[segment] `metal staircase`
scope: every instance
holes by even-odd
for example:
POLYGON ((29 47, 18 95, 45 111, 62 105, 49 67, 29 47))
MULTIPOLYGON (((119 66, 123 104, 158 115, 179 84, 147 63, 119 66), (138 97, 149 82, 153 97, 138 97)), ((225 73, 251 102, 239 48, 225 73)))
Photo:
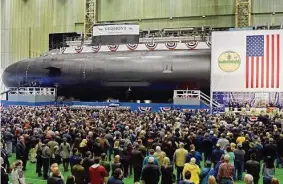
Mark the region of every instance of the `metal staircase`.
POLYGON ((212 100, 211 102, 211 97, 210 97, 204 93, 200 91, 200 101, 206 105, 210 107, 212 106, 212 108, 215 108, 222 107, 222 104, 218 103, 217 101, 212 99, 212 100))
POLYGON ((175 105, 198 105, 200 106, 202 104, 206 105, 207 107, 211 109, 218 108, 222 107, 222 104, 218 103, 216 100, 212 100, 209 96, 199 90, 174 90, 173 100, 175 105))

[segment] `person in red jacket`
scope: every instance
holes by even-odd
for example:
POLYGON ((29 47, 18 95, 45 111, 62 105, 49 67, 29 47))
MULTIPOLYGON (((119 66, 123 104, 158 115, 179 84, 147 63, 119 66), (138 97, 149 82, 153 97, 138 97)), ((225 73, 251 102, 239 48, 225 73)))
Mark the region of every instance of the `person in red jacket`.
POLYGON ((91 184, 104 184, 104 178, 108 176, 108 173, 104 167, 99 164, 100 162, 99 158, 95 158, 95 162, 94 165, 92 165, 89 169, 90 178, 91 184))

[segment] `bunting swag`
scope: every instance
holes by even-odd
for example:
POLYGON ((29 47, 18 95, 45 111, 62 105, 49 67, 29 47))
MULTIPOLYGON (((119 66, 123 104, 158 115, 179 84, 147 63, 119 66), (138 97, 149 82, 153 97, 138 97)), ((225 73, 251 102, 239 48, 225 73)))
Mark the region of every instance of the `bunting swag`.
POLYGON ((83 46, 77 46, 76 45, 75 50, 77 53, 81 53, 83 49, 83 46))
POLYGON ((195 49, 198 45, 198 41, 190 41, 192 42, 185 43, 188 48, 191 49, 195 49))
POLYGON ((139 112, 149 112, 151 109, 151 107, 138 107, 139 112))
POLYGON ((162 112, 166 112, 171 110, 171 107, 160 107, 160 111, 162 112))
POLYGON ((98 52, 100 50, 101 46, 99 45, 97 46, 91 46, 91 47, 93 51, 94 52, 98 52))
POLYGON ((169 42, 165 43, 165 45, 169 50, 173 50, 177 47, 177 43, 175 42, 169 42))
POLYGON ((155 48, 157 47, 157 44, 155 43, 146 43, 145 45, 148 49, 152 51, 156 49, 155 48))
POLYGON ((139 44, 128 44, 126 45, 129 50, 133 51, 137 49, 138 45, 139 44))
POLYGON ((211 48, 211 41, 207 41, 206 43, 209 48, 211 48))
POLYGON ((252 117, 248 117, 248 119, 247 119, 249 123, 254 123, 259 119, 255 116, 250 116, 252 117))
POLYGON ((118 51, 117 50, 119 47, 119 45, 108 45, 109 50, 112 52, 118 51))

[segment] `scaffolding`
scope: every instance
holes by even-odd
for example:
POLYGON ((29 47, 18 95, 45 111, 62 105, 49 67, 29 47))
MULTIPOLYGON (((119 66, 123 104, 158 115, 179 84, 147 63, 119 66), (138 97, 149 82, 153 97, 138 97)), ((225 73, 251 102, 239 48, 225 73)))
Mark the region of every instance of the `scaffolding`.
POLYGON ((92 28, 93 26, 96 22, 97 18, 96 14, 97 4, 96 0, 85 0, 85 11, 84 28, 84 39, 86 40, 92 36, 92 28))
POLYGON ((249 27, 251 24, 251 0, 235 0, 235 27, 243 28, 244 27, 249 27))

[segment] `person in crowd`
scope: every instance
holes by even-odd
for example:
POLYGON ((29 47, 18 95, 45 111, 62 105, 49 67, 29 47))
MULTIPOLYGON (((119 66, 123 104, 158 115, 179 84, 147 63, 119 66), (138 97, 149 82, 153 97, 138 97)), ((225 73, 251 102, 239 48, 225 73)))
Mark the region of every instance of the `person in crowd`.
POLYGON ((204 161, 209 160, 211 160, 212 151, 214 146, 214 142, 218 139, 213 135, 213 131, 210 132, 210 136, 206 133, 205 135, 204 133, 204 138, 202 142, 202 150, 203 148, 202 152, 204 153, 204 161))
POLYGON ((235 175, 234 179, 236 179, 240 181, 241 179, 242 181, 242 173, 244 172, 245 156, 245 152, 242 148, 242 145, 240 144, 238 144, 237 147, 238 148, 234 150, 235 160, 234 159, 235 169, 235 175), (237 173, 237 177, 236 175, 237 173))
POLYGON ((170 163, 170 159, 168 157, 164 157, 163 162, 161 166, 161 172, 162 176, 161 179, 161 184, 173 184, 173 182, 175 179, 175 177, 173 175, 173 167, 170 163))
POLYGON ((100 165, 104 167, 109 174, 111 171, 111 165, 107 160, 107 154, 106 153, 102 153, 100 158, 101 162, 100 160, 100 165))
POLYGON ((104 184, 104 180, 108 175, 108 174, 105 168, 99 164, 100 162, 100 161, 99 157, 96 157, 94 161, 94 164, 89 168, 90 178, 90 183, 93 184, 104 184))
POLYGON ((216 179, 214 176, 209 176, 208 181, 208 183, 206 184, 217 184, 216 179))
POLYGON ((223 155, 225 154, 223 150, 220 149, 220 145, 218 144, 216 144, 216 146, 212 153, 212 157, 211 160, 213 163, 214 164, 214 168, 215 168, 217 164, 220 160, 222 156, 223 155))
POLYGON ((244 132, 242 132, 241 131, 240 136, 237 137, 236 142, 238 144, 242 145, 243 143, 243 141, 244 143, 246 139, 244 135, 244 132))
POLYGON ((64 180, 63 179, 60 171, 58 165, 51 168, 53 169, 51 170, 52 174, 47 180, 47 184, 64 184, 64 180))
POLYGON ((271 184, 279 184, 279 180, 277 178, 273 178, 272 177, 271 184))
POLYGON ((160 179, 161 173, 160 168, 159 170, 158 164, 154 164, 155 157, 151 156, 148 158, 147 164, 143 167, 141 175, 141 180, 142 180, 144 184, 158 184, 160 179))
POLYGON ((281 133, 280 136, 279 140, 277 142, 277 151, 278 155, 277 156, 276 167, 279 168, 283 168, 283 133, 281 133))
POLYGON ((68 172, 69 163, 70 151, 71 151, 70 149, 70 145, 67 141, 67 137, 63 137, 63 143, 60 144, 60 155, 63 161, 63 164, 64 172, 68 172))
POLYGON ((145 157, 143 161, 143 166, 144 166, 148 164, 148 159, 151 157, 155 158, 154 159, 154 163, 155 165, 159 165, 158 159, 155 157, 154 156, 154 150, 152 149, 150 149, 148 154, 149 155, 145 157))
POLYGON ((190 171, 186 171, 186 173, 184 175, 184 179, 183 180, 178 183, 180 184, 194 184, 194 183, 191 179, 191 175, 190 171))
POLYGON ((122 169, 118 168, 113 172, 113 176, 111 176, 107 182, 107 184, 124 184, 123 179, 123 174, 124 176, 122 169))
POLYGON ((26 146, 24 136, 20 136, 16 146, 16 159, 21 160, 23 164, 23 170, 27 169, 25 168, 27 159, 25 155, 26 150, 26 146))
POLYGON ((134 183, 139 182, 141 174, 143 163, 143 161, 144 157, 142 153, 139 149, 139 144, 135 144, 134 149, 133 148, 131 155, 132 153, 132 163, 134 171, 134 183))
POLYGON ((14 145, 12 145, 14 137, 14 136, 11 132, 11 128, 7 127, 5 131, 4 130, 3 139, 5 143, 5 150, 9 158, 10 154, 11 156, 12 150, 12 146, 14 145))
POLYGON ((94 160, 92 158, 92 153, 89 151, 87 151, 81 165, 84 167, 84 175, 86 183, 89 183, 90 181, 89 171, 89 167, 90 167, 94 164, 94 160))
POLYGON ((205 168, 201 171, 200 176, 201 184, 207 184, 208 182, 209 177, 214 175, 214 169, 210 166, 212 166, 212 163, 210 161, 206 161, 205 166, 205 168))
POLYGON ((80 159, 79 159, 76 165, 73 166, 72 170, 72 174, 75 178, 75 183, 78 184, 82 184, 86 183, 85 179, 85 175, 84 172, 85 172, 84 168, 81 164, 82 160, 80 159))
POLYGON ((72 175, 71 175, 67 177, 66 184, 76 184, 75 181, 75 177, 72 175))
POLYGON ((251 157, 251 159, 246 162, 246 173, 251 175, 253 176, 253 180, 254 184, 258 184, 259 183, 260 173, 260 162, 256 161, 256 154, 252 154, 251 157))
POLYGON ((277 148, 275 144, 274 145, 274 140, 273 138, 269 138, 268 143, 263 146, 263 151, 262 149, 263 154, 263 158, 266 159, 268 157, 269 157, 273 160, 275 160, 277 156, 276 152, 277 150, 277 148))
POLYGON ((26 184, 23 168, 23 162, 20 160, 16 160, 13 164, 13 168, 11 174, 11 180, 12 184, 26 184))
POLYGON ((156 146, 156 150, 154 154, 153 155, 158 161, 159 166, 160 168, 163 162, 163 160, 166 156, 166 155, 164 151, 162 151, 160 146, 156 146))
POLYGON ((229 155, 230 161, 230 165, 231 163, 234 167, 235 155, 233 151, 232 151, 230 146, 227 146, 225 153, 227 155, 229 155))
POLYGON ((177 181, 178 183, 181 179, 182 181, 182 174, 186 160, 186 155, 187 157, 188 152, 185 148, 184 150, 184 143, 180 143, 179 145, 179 149, 176 150, 173 157, 177 172, 177 181))
POLYGON ((118 155, 117 154, 114 158, 113 163, 111 165, 112 171, 112 175, 113 175, 115 170, 118 168, 122 169, 123 171, 123 167, 120 161, 120 156, 118 155))
POLYGON ((202 160, 202 155, 197 151, 195 151, 195 147, 192 143, 192 145, 190 145, 190 152, 187 154, 186 159, 186 163, 189 163, 191 159, 191 158, 195 158, 196 159, 196 163, 201 169, 201 164, 200 164, 202 160))
POLYGON ((244 180, 245 184, 254 184, 253 181, 253 176, 249 174, 246 174, 244 178, 244 180))
MULTIPOLYGON (((42 143, 42 152, 41 157, 42 161, 43 173, 43 179, 47 180, 48 178, 48 172, 50 164, 50 158, 51 154, 50 153, 50 149, 47 144, 48 142, 48 140, 46 140, 45 140, 43 145, 42 143)), ((42 168, 38 169, 41 170, 41 169, 42 168)))
POLYGON ((218 139, 217 144, 219 144, 221 150, 226 150, 226 147, 230 145, 228 144, 230 144, 228 139, 227 139, 225 134, 223 133, 222 132, 221 137, 222 138, 218 139))
POLYGON ((230 156, 229 155, 225 155, 224 158, 224 163, 223 163, 220 165, 218 173, 217 178, 219 184, 233 184, 234 169, 234 164, 233 166, 230 162, 229 164, 230 160, 230 156))
POLYGON ((78 164, 82 159, 80 155, 80 153, 79 153, 77 148, 74 148, 72 151, 72 153, 70 157, 69 158, 69 159, 71 170, 72 171, 74 165, 78 164))
POLYGON ((275 173, 274 158, 270 156, 267 156, 264 161, 264 163, 262 167, 263 167, 262 170, 263 180, 263 184, 271 184, 272 178, 274 178, 275 173))
POLYGON ((8 154, 7 154, 5 149, 4 149, 2 145, 3 145, 2 142, 0 146, 1 156, 3 160, 3 164, 1 166, 6 169, 6 170, 9 174, 11 169, 10 166, 10 162, 8 156, 8 154))
POLYGON ((42 175, 41 169, 43 164, 42 161, 41 154, 42 156, 42 144, 43 146, 41 139, 39 139, 38 142, 35 147, 36 155, 36 172, 38 175, 38 177, 41 177, 42 175))
MULTIPOLYGON (((59 167, 59 165, 57 163, 53 163, 50 167, 50 176, 53 176, 53 172, 51 171, 55 170, 53 169, 57 167, 58 169, 59 167)), ((59 171, 60 172, 59 175, 64 181, 64 177, 63 174, 59 171)))
POLYGON ((1 184, 8 184, 9 182, 9 176, 5 168, 4 166, 3 168, 4 162, 4 160, 1 156, 0 158, 1 168, 1 184))
POLYGON ((85 154, 87 150, 87 139, 82 139, 82 140, 79 146, 79 152, 81 153, 82 157, 85 157, 85 154))
POLYGON ((185 179, 185 175, 187 171, 190 171, 191 175, 191 181, 195 182, 193 183, 195 184, 199 184, 200 182, 200 169, 198 165, 196 164, 196 160, 195 158, 191 158, 190 162, 185 164, 184 167, 183 172, 183 176, 185 179))

